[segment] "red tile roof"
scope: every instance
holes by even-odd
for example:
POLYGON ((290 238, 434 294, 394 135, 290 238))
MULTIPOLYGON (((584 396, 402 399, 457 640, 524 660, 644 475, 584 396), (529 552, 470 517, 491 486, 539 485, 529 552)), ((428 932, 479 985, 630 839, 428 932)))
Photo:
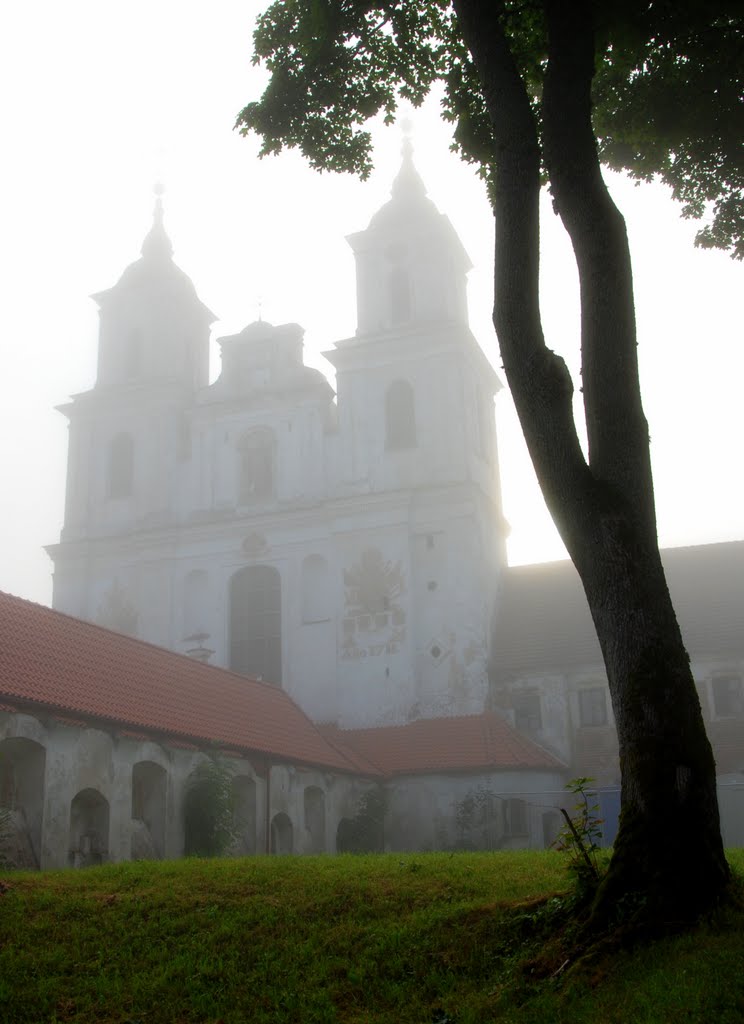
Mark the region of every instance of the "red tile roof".
POLYGON ((350 758, 355 757, 361 770, 370 764, 386 775, 467 772, 479 770, 535 770, 562 771, 566 766, 550 753, 514 729, 496 713, 487 712, 479 715, 418 720, 404 725, 364 729, 340 730, 333 726, 321 726, 324 735, 350 758))
POLYGON ((422 720, 399 726, 351 730, 315 725, 281 688, 235 674, 0 592, 0 699, 23 705, 50 709, 59 720, 79 724, 94 721, 121 726, 123 734, 166 736, 172 745, 190 748, 199 742, 365 776, 524 769, 560 770, 564 767, 555 757, 516 731, 495 713, 461 717, 422 720))
POLYGON ((293 762, 358 773, 358 766, 349 762, 338 749, 331 745, 289 696, 279 688, 217 668, 0 592, 0 698, 43 706, 70 715, 133 727, 153 733, 235 748, 293 762))

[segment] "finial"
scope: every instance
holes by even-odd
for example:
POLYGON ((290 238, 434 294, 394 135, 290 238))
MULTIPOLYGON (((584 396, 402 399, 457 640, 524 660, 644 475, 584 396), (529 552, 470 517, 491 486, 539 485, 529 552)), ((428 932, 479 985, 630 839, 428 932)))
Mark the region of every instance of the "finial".
POLYGON ((143 256, 152 257, 160 257, 165 256, 169 258, 173 256, 173 248, 164 228, 164 213, 162 199, 166 187, 160 182, 156 182, 153 187, 153 192, 155 196, 155 201, 153 213, 153 225, 143 242, 141 251, 143 256))
POLYGON ((417 197, 425 197, 426 189, 423 182, 418 173, 413 162, 413 144, 412 140, 413 128, 413 122, 409 117, 405 117, 399 122, 403 137, 401 146, 402 162, 401 167, 392 185, 392 195, 397 198, 413 199, 417 197))
POLYGON ((257 300, 258 316, 258 322, 262 324, 262 298, 260 295, 257 300))

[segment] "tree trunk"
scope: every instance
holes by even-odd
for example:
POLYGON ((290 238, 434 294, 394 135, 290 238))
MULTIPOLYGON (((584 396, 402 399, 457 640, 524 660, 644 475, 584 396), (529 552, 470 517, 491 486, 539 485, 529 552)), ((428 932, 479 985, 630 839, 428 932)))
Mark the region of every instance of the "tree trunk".
POLYGON ((623 790, 620 827, 609 872, 598 895, 597 912, 605 916, 622 897, 634 895, 650 917, 691 916, 718 901, 730 878, 721 843, 715 784, 715 766, 687 656, 668 591, 657 543, 647 424, 642 407, 638 374, 631 265, 624 223, 604 186, 591 121, 591 86, 595 55, 589 5, 546 0, 544 7, 548 32, 548 64, 542 96, 542 152, 555 204, 572 240, 580 277, 582 324, 582 384, 589 450, 588 461, 581 450, 573 417, 573 386, 564 362, 544 344, 538 300, 540 141, 527 90, 511 53, 502 18, 503 4, 455 0, 458 21, 478 74, 493 128, 496 235, 494 319, 507 378, 544 497, 582 580, 604 658, 618 733, 623 790))

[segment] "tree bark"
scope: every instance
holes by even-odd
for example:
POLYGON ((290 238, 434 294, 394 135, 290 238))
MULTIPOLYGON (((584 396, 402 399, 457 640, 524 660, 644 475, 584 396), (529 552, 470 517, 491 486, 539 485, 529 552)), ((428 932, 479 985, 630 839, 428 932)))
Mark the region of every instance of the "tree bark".
POLYGON ((537 476, 550 510, 582 580, 605 663, 619 739, 622 791, 620 827, 610 868, 597 897, 596 914, 605 918, 622 898, 632 896, 651 918, 691 917, 716 903, 730 879, 720 836, 714 763, 689 663, 670 598, 658 549, 647 425, 642 406, 638 373, 631 261, 624 222, 603 183, 591 119, 591 89, 595 56, 590 5, 546 0, 544 10, 548 33, 548 61, 541 104, 542 152, 556 207, 572 240, 580 281, 583 398, 588 440, 588 459, 582 453, 572 413, 573 386, 564 362, 545 345, 538 302, 540 138, 527 91, 511 52, 503 18, 503 4, 455 0, 458 21, 480 79, 494 133, 494 207, 496 230, 494 319, 506 374, 537 476))

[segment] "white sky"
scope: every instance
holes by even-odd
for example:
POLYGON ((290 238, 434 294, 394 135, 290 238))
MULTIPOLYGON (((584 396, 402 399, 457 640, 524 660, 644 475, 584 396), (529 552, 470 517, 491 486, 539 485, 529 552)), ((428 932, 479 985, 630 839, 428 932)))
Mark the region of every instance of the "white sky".
MULTIPOLYGON (((97 312, 88 295, 111 286, 134 258, 151 221, 153 182, 166 181, 166 223, 178 263, 191 277, 202 300, 219 316, 214 337, 233 332, 256 318, 260 298, 264 320, 303 324, 310 358, 355 330, 354 269, 345 235, 362 228, 386 198, 399 161, 399 131, 378 132, 375 175, 368 183, 311 172, 296 153, 258 162, 258 144, 231 131, 237 111, 262 89, 263 73, 250 65, 252 21, 265 4, 246 0, 128 0, 124 4, 103 0, 27 0, 5 9, 0 40, 0 128, 4 154, 0 167, 0 325, 0 479, 0 588, 47 604, 51 598, 51 565, 41 546, 58 540, 62 519, 66 454, 66 421, 53 407, 95 382, 97 312)), ((618 178, 611 183, 627 221, 633 247, 644 398, 652 439, 660 538, 666 546, 744 537, 741 497, 742 384, 744 369, 741 306, 743 267, 723 255, 693 249, 694 230, 661 188, 638 187, 618 178)), ((448 150, 449 136, 433 102, 414 116, 415 161, 438 208, 450 216, 475 266, 470 276, 471 327, 496 366, 499 360, 490 317, 493 225, 480 183, 448 150)), ((564 554, 541 500, 508 396, 503 391, 496 403, 505 513, 513 528, 508 550, 511 562, 547 560, 564 554)), ((576 370, 578 355, 577 289, 570 249, 546 202, 542 303, 547 337, 576 370)))

